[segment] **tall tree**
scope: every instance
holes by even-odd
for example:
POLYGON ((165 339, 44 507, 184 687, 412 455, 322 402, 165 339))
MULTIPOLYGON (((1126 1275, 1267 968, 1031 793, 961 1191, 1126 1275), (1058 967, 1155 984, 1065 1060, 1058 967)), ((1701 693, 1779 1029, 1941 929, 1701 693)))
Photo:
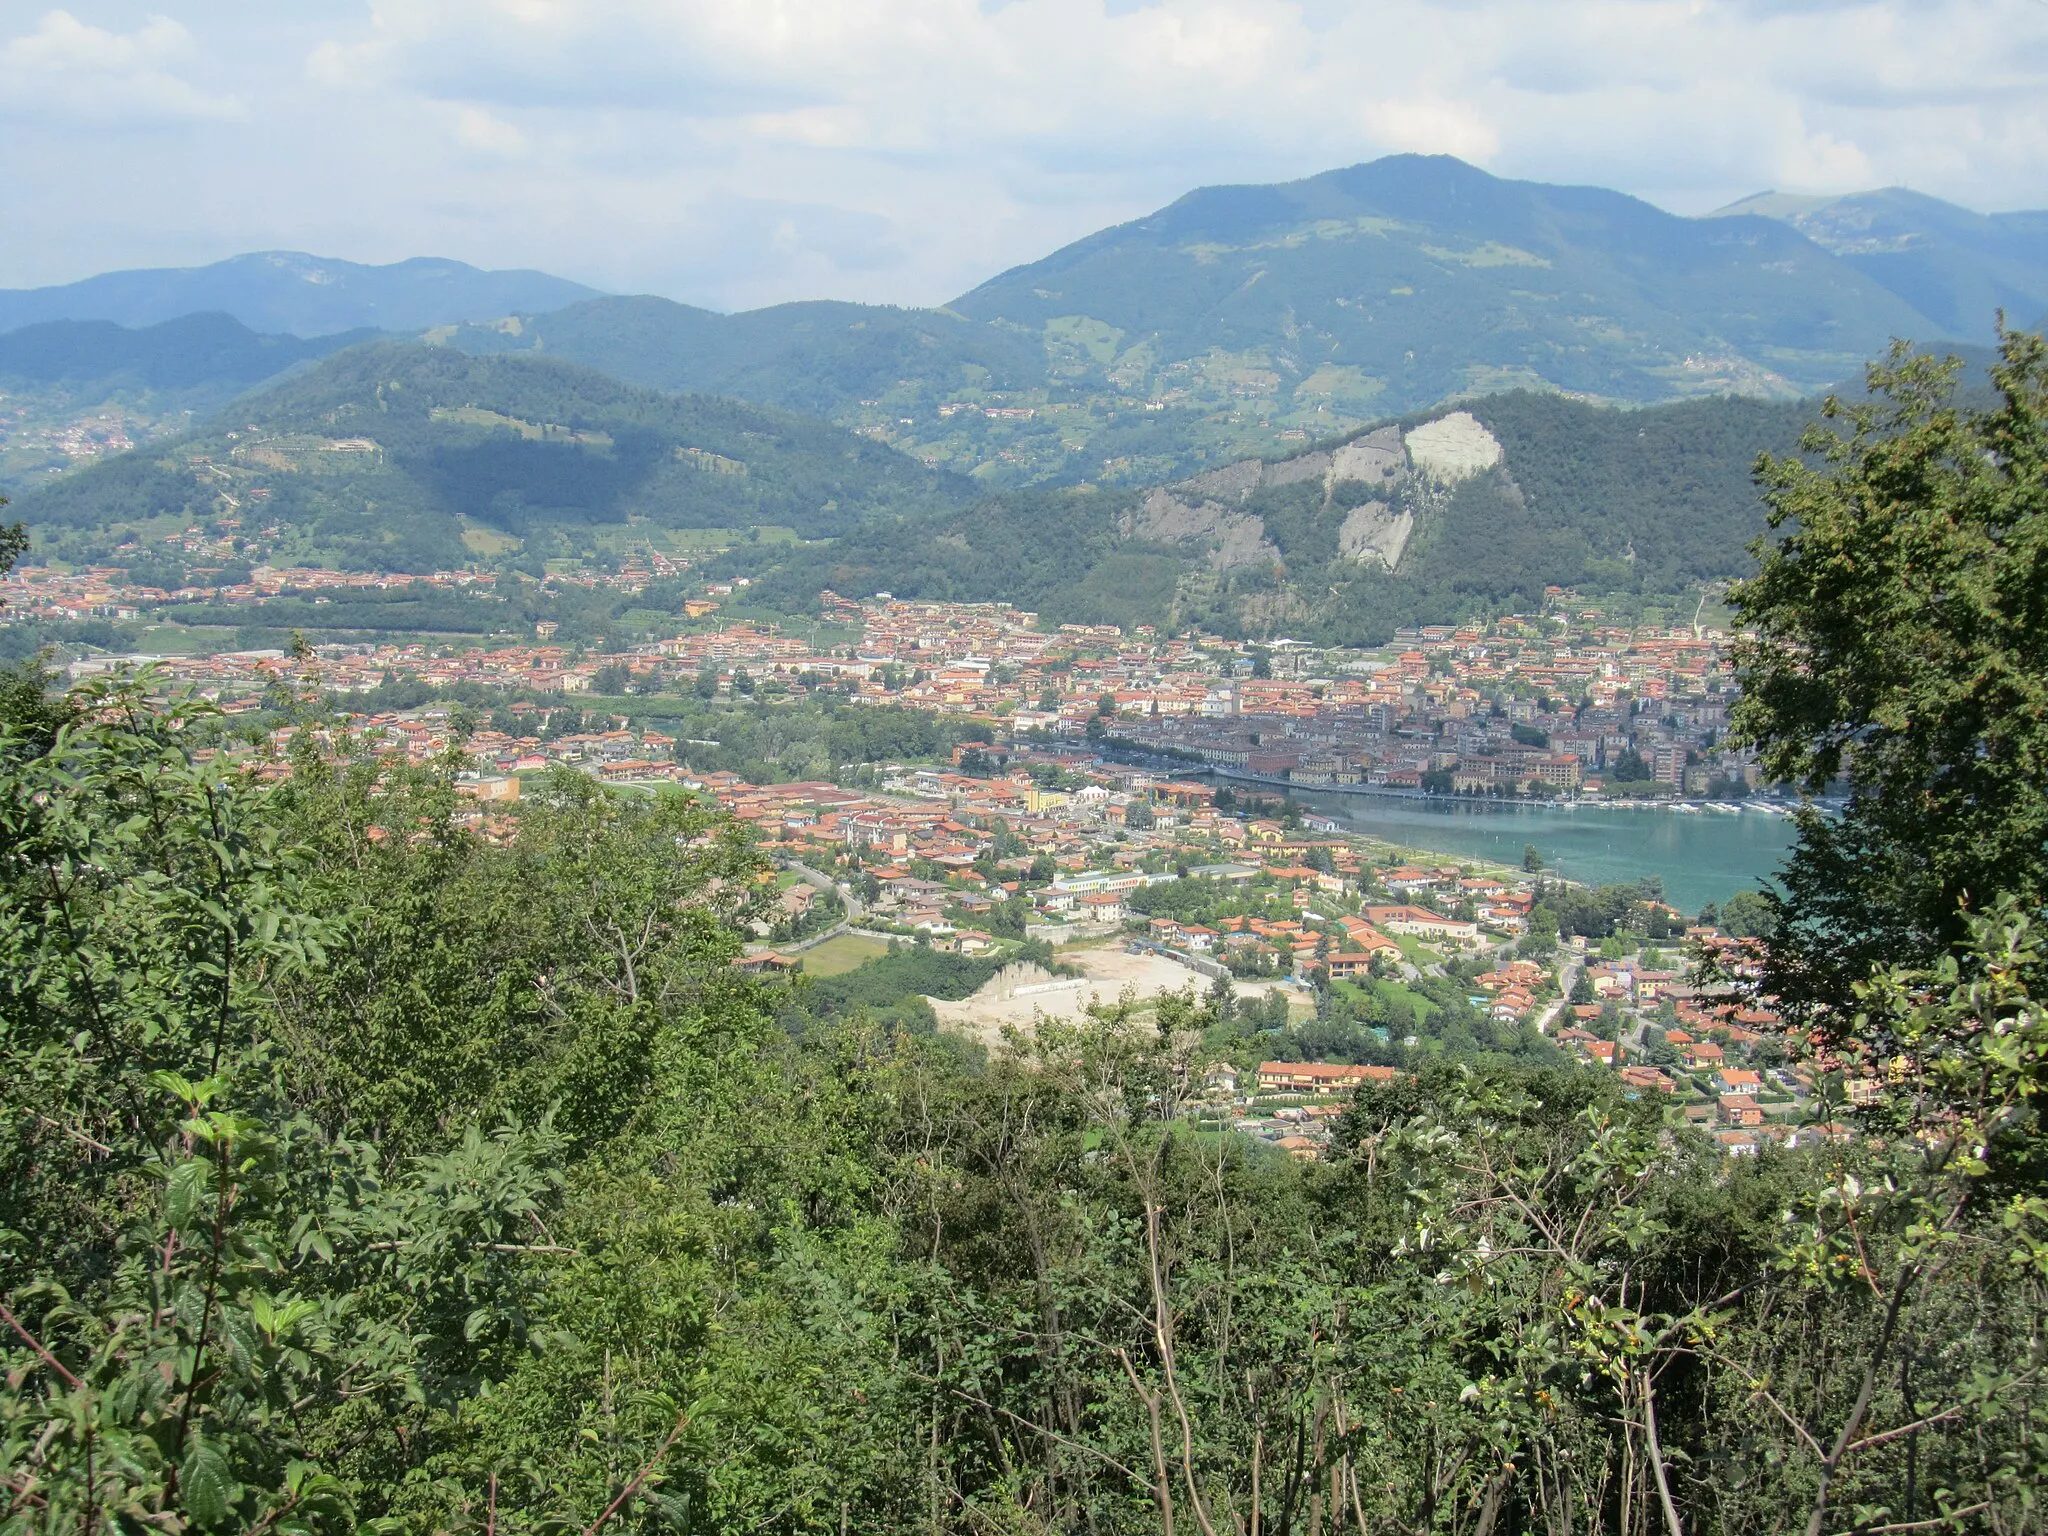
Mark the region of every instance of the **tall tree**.
POLYGON ((1850 1018, 1854 985, 1879 964, 1925 963, 1964 935, 1963 912, 2010 892, 2031 906, 2048 894, 2048 350, 2040 336, 2006 332, 1992 376, 1998 403, 1980 411, 1957 402, 1958 360, 1913 355, 1903 344, 1869 370, 1869 400, 1830 399, 1801 443, 1805 457, 1761 457, 1757 471, 1776 539, 1758 543, 1759 572, 1735 588, 1733 602, 1754 636, 1736 648, 1744 694, 1732 717, 1740 738, 1758 747, 1766 774, 1819 793, 1845 775, 1850 793, 1838 815, 1806 810, 1774 904, 1778 926, 1765 983, 1798 1014, 1850 1018))

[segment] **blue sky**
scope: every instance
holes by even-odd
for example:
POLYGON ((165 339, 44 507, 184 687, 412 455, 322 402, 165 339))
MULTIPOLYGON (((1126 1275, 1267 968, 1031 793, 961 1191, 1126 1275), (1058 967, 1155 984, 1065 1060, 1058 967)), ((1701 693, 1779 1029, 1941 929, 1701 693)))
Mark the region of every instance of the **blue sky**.
POLYGON ((1499 174, 1613 186, 1690 214, 1759 190, 1838 191, 1897 183, 1981 209, 2048 206, 2048 0, 1081 0, 153 0, 73 0, 64 8, 0 0, 0 287, 58 282, 116 267, 196 264, 248 249, 289 248, 372 262, 423 254, 550 270, 600 286, 734 308, 812 296, 932 304, 1101 226, 1144 213, 1203 183, 1289 179, 1403 149, 1454 153, 1499 174))

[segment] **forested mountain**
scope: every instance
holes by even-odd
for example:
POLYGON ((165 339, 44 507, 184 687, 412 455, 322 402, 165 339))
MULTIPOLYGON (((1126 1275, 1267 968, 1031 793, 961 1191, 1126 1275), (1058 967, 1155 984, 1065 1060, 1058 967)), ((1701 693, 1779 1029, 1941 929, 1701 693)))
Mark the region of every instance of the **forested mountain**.
POLYGON ((363 328, 405 331, 520 312, 551 310, 595 296, 595 289, 546 274, 522 270, 488 271, 443 258, 415 258, 378 267, 290 251, 249 253, 197 268, 145 269, 105 273, 73 283, 34 289, 0 290, 0 332, 52 320, 103 320, 130 327, 149 326, 197 312, 225 312, 256 331, 315 336, 363 328))
POLYGON ((1612 191, 1500 180, 1448 157, 1397 156, 1285 185, 1203 188, 1149 217, 1100 232, 929 312, 812 302, 724 317, 655 299, 600 299, 553 314, 436 332, 436 338, 473 351, 543 350, 655 387, 706 389, 827 416, 997 487, 1087 483, 1137 487, 1454 399, 1524 387, 1634 403, 1729 393, 1790 400, 1849 377, 1892 339, 1984 338, 2000 303, 2021 324, 2048 302, 2048 252, 2032 232, 2043 215, 1979 216, 1935 203, 1882 251, 1762 212, 1686 220, 1612 191))
POLYGON ((728 315, 648 296, 598 298, 538 317, 466 326, 434 336, 474 353, 541 352, 599 369, 625 381, 659 389, 719 393, 819 416, 857 415, 866 400, 899 390, 901 380, 914 379, 923 394, 907 406, 935 416, 939 404, 965 392, 1030 390, 1045 383, 1045 356, 1032 340, 941 310, 918 310, 828 301, 795 303, 728 315))
MULTIPOLYGON (((1894 337, 1984 339, 2000 305, 2024 324, 2048 303, 2048 214, 1978 215, 1900 191, 1819 202, 1765 196, 1708 219, 1682 219, 1615 192, 1501 180, 1448 157, 1397 156, 1284 185, 1210 188, 992 279, 944 308, 922 310, 817 301, 724 315, 654 297, 607 297, 552 277, 423 260, 377 268, 271 252, 191 270, 108 274, 63 288, 0 294, 0 329, 64 316, 149 325, 191 310, 219 310, 260 331, 313 335, 365 326, 412 333, 478 355, 539 352, 649 388, 721 394, 825 418, 994 489, 1084 484, 1138 488, 1457 399, 1524 387, 1634 404, 1725 393, 1792 400, 1850 376, 1894 337)), ((251 381, 225 365, 212 377, 213 404, 251 381)))
POLYGON ((1779 219, 1887 288, 1950 335, 1987 343, 1993 338, 1993 316, 2004 309, 2010 324, 2023 326, 2048 317, 2048 211, 1982 214, 1903 188, 1896 187, 1832 198, 1769 193, 1743 200, 1720 211, 1724 215, 1753 215, 1779 219))
POLYGON ((658 394, 554 359, 472 357, 448 348, 380 343, 353 348, 241 404, 232 419, 92 467, 22 498, 16 510, 34 527, 91 530, 116 540, 160 518, 183 524, 233 509, 244 522, 280 526, 299 540, 298 556, 391 570, 426 570, 466 561, 464 533, 524 539, 536 559, 561 528, 645 521, 664 527, 786 526, 807 537, 844 533, 871 517, 937 509, 956 501, 963 487, 885 447, 821 422, 715 397, 658 394))
POLYGON ((1148 218, 1104 231, 980 286, 952 306, 975 317, 1087 341, 1113 371, 1162 393, 1218 386, 1298 412, 1338 398, 1365 399, 1381 411, 1423 407, 1456 392, 1527 382, 1628 401, 1725 391, 1794 396, 1844 376, 1894 334, 1925 339, 1936 326, 1896 295, 1780 222, 1755 218, 1683 219, 1611 190, 1500 180, 1449 157, 1401 155, 1279 186, 1202 188, 1148 218))
POLYGON ((1625 412, 1545 394, 1515 392, 1400 419, 1281 460, 1245 460, 1144 492, 1053 489, 1000 494, 970 508, 860 531, 827 546, 731 556, 735 569, 766 570, 759 597, 795 610, 809 606, 824 587, 851 598, 886 589, 899 596, 1014 601, 1063 621, 1198 624, 1232 635, 1284 634, 1339 644, 1377 642, 1402 623, 1452 621, 1479 608, 1538 604, 1546 585, 1665 594, 1748 570, 1747 544, 1765 530, 1750 472, 1759 451, 1790 452, 1812 406, 1722 397, 1625 412))
POLYGON ((0 334, 0 381, 10 385, 61 385, 82 396, 136 389, 180 394, 231 391, 257 384, 303 361, 321 358, 371 337, 368 331, 345 332, 313 339, 256 333, 228 314, 215 312, 192 314, 147 327, 127 328, 108 321, 51 321, 0 334))

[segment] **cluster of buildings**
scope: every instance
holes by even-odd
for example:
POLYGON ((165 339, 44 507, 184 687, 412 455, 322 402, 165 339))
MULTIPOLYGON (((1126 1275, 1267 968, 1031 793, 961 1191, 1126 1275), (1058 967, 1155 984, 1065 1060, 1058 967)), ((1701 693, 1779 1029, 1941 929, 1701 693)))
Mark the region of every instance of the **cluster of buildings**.
POLYGON ((993 604, 844 603, 827 595, 828 612, 863 623, 863 641, 846 660, 866 682, 884 667, 911 672, 891 690, 895 702, 946 712, 986 714, 1012 731, 1061 738, 1104 736, 1257 779, 1316 788, 1363 785, 1468 794, 1557 796, 1596 792, 1618 781, 1696 796, 1756 787, 1754 757, 1723 747, 1733 690, 1722 632, 1619 627, 1569 613, 1407 631, 1380 648, 1331 650, 1282 640, 1264 645, 1093 625, 1041 631, 1034 615, 993 604))
MULTIPOLYGON (((1285 640, 1257 643, 1085 625, 1041 626, 1036 614, 1005 605, 874 600, 858 604, 824 594, 826 620, 860 629, 857 643, 824 647, 760 624, 732 623, 600 656, 552 644, 557 625, 537 623, 532 643, 467 647, 404 645, 321 647, 312 669, 323 688, 363 691, 390 673, 548 693, 589 692, 602 674, 636 692, 753 689, 798 696, 826 687, 840 697, 981 718, 1013 738, 1059 742, 1105 738, 1259 782, 1322 789, 1354 787, 1549 798, 1601 793, 1625 782, 1631 794, 1729 797, 1756 787, 1755 759, 1724 745, 1734 688, 1720 631, 1610 626, 1558 593, 1555 611, 1479 624, 1416 628, 1377 648, 1325 649, 1285 640)), ((246 582, 168 592, 125 586, 114 568, 65 574, 25 567, 0 580, 4 618, 133 617, 148 604, 196 599, 257 606, 284 597, 323 602, 352 591, 418 586, 491 595, 498 581, 490 572, 442 571, 419 577, 258 566, 246 582)), ((174 661, 175 674, 230 700, 272 656, 260 652, 174 661)), ((651 551, 610 575, 550 576, 550 583, 610 584, 630 593, 683 564, 651 551)), ((689 602, 690 618, 708 618, 737 581, 689 602)))
MULTIPOLYGON (((177 559, 188 578, 184 586, 166 587, 133 582, 129 567, 111 565, 62 570, 46 566, 20 566, 0 577, 0 624, 28 620, 135 619, 148 610, 195 602, 256 609, 283 599, 309 599, 316 604, 352 593, 423 589, 495 594, 500 577, 489 570, 438 570, 422 574, 338 570, 318 567, 250 565, 246 579, 226 579, 272 548, 285 531, 277 524, 244 531, 240 517, 220 517, 205 527, 194 525, 156 540, 153 552, 177 559)), ((638 594, 656 580, 675 576, 690 568, 691 561, 647 548, 625 558, 617 571, 551 572, 541 584, 542 592, 571 588, 638 594)), ((687 603, 686 616, 694 619, 717 609, 715 597, 687 603)), ((741 580, 713 585, 714 592, 728 595, 741 580)))
MULTIPOLYGON (((255 607, 280 597, 320 599, 351 592, 403 590, 422 585, 435 589, 492 591, 498 578, 491 572, 438 571, 423 575, 401 575, 308 568, 279 568, 254 566, 247 581, 187 586, 170 589, 131 584, 124 567, 90 567, 64 573, 45 566, 20 566, 0 577, 0 621, 135 618, 146 608, 181 602, 214 602, 255 607)), ((227 561, 237 558, 232 536, 210 534, 196 528, 167 538, 166 547, 180 557, 227 561)), ((188 568, 188 574, 215 574, 202 568, 188 568)))
POLYGON ((0 392, 0 457, 33 466, 37 458, 56 461, 45 466, 56 473, 81 461, 129 451, 141 440, 161 434, 162 426, 153 431, 144 419, 115 406, 57 418, 33 410, 29 404, 16 404, 0 392))

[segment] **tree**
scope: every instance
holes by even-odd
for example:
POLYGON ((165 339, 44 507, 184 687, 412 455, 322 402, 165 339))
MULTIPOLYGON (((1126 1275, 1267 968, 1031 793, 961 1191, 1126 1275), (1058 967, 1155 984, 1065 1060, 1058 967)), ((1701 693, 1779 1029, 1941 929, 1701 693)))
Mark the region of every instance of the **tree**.
POLYGON ((1778 909, 1765 893, 1758 891, 1743 891, 1723 902, 1713 918, 1702 918, 1732 937, 1773 939, 1778 933, 1778 909))
POLYGON ((1653 777, 1642 755, 1632 746, 1623 748, 1610 765, 1611 778, 1617 783, 1646 783, 1653 777))
POLYGON ((1765 895, 1779 919, 1764 980, 1796 1014, 1849 1019, 1854 985, 1881 964, 1930 962, 1963 936, 1966 910, 1983 910, 2008 891, 2031 905, 2048 897, 2048 396, 2048 348, 2039 336, 2006 331, 1992 375, 1998 403, 1981 411, 1955 401, 1960 361, 1913 355, 1903 343, 1869 370, 1870 401, 1829 399, 1801 442, 1805 458, 1762 456, 1756 470, 1777 540, 1757 545, 1758 573, 1735 587, 1730 599, 1754 636, 1735 651, 1743 691, 1730 722, 1739 740, 1757 748, 1764 774, 1817 794, 1845 775, 1850 791, 1838 817, 1804 809, 1779 892, 1765 895))
POLYGON ((1535 844, 1525 844, 1522 857, 1522 867, 1526 872, 1537 873, 1543 869, 1542 855, 1535 844))
MULTIPOLYGON (((17 521, 10 524, 0 525, 0 576, 8 573, 28 550, 31 542, 24 523, 17 521)), ((8 505, 7 498, 0 496, 0 508, 8 505)))

